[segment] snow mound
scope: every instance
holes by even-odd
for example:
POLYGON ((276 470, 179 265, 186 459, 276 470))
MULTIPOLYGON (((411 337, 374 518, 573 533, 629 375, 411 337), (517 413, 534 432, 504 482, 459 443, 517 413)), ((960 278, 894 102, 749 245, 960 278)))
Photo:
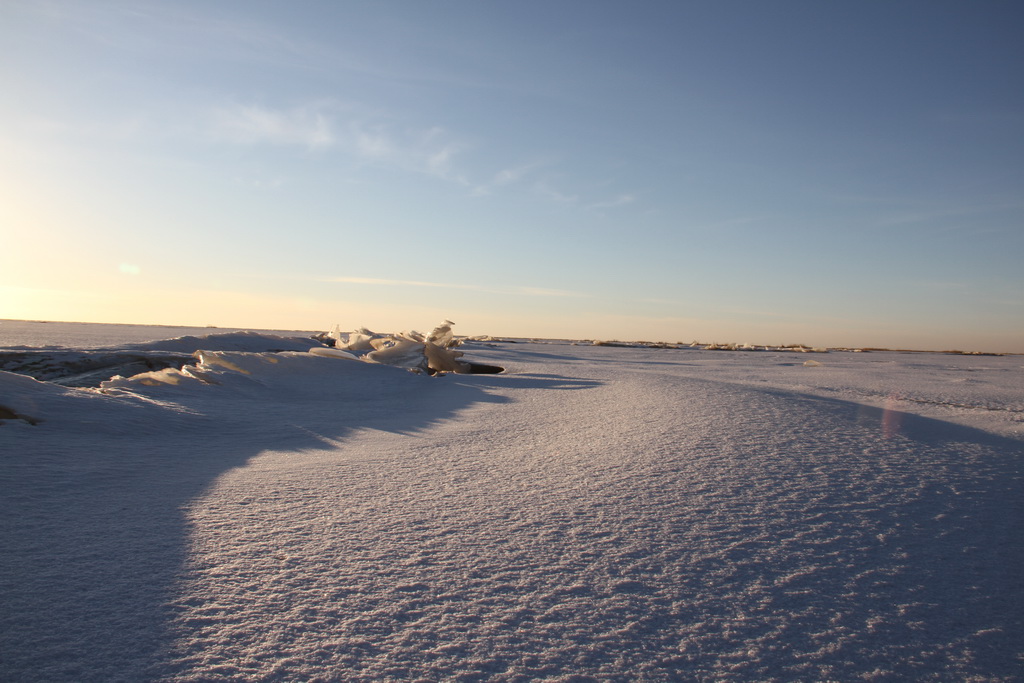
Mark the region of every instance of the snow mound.
POLYGON ((312 338, 286 337, 247 331, 222 333, 200 336, 185 336, 164 340, 131 344, 127 344, 122 348, 143 351, 165 351, 190 354, 200 350, 220 351, 267 352, 298 351, 306 351, 311 348, 323 346, 322 342, 312 338))
POLYGON ((166 340, 127 344, 119 348, 79 349, 48 348, 44 349, 21 349, 0 351, 0 370, 27 375, 35 379, 72 387, 98 387, 102 382, 117 376, 129 377, 137 374, 154 373, 170 369, 179 370, 194 360, 194 354, 201 350, 212 351, 231 351, 257 353, 290 351, 297 352, 325 348, 320 341, 295 337, 286 337, 250 332, 235 332, 199 336, 185 336, 166 340))

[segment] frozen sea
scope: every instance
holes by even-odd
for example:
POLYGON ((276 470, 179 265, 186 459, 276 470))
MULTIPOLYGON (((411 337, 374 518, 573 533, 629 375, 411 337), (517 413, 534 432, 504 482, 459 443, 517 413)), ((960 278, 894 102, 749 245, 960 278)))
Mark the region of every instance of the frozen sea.
POLYGON ((680 681, 908 680, 1013 681, 1024 680, 1024 358, 881 352, 811 354, 597 346, 560 341, 466 342, 465 359, 506 368, 499 375, 415 374, 400 368, 313 353, 309 333, 0 322, 0 363, 52 374, 52 382, 0 370, 0 596, 0 680, 8 681, 680 681), (95 375, 97 358, 154 368, 91 386, 64 386, 54 370, 64 364, 95 375))

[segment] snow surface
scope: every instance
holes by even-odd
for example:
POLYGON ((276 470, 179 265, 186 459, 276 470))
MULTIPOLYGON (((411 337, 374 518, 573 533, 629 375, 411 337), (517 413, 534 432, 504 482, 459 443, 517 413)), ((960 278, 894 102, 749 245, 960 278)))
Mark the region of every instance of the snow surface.
POLYGON ((466 343, 465 359, 506 367, 503 375, 417 375, 396 367, 279 348, 279 339, 250 336, 244 350, 218 349, 210 337, 198 363, 105 383, 103 389, 70 388, 0 371, 0 472, 3 524, 0 534, 0 681, 715 680, 1021 680, 1024 661, 1024 551, 1021 459, 1024 454, 1024 358, 884 353, 815 355, 816 367, 797 354, 583 346, 560 343, 466 343))

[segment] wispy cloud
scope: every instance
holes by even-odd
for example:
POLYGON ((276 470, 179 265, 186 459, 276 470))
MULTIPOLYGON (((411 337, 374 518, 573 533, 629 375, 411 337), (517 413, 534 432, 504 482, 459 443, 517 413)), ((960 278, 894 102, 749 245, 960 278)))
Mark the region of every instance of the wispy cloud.
POLYGON ((340 283, 389 286, 403 286, 426 287, 468 289, 476 289, 477 287, 473 285, 463 285, 409 280, 376 278, 370 278, 350 276, 338 276, 334 277, 321 278, 321 281, 331 283, 340 283))
POLYGON ((336 276, 319 279, 319 281, 327 283, 370 285, 375 286, 395 286, 452 289, 473 291, 497 294, 530 296, 537 297, 586 297, 590 295, 575 291, 525 286, 499 288, 475 284, 461 284, 398 279, 355 277, 357 276, 336 276))
POLYGON ((582 210, 597 212, 626 206, 637 202, 638 196, 634 193, 620 193, 607 198, 594 200, 585 196, 589 194, 592 198, 596 192, 588 192, 584 194, 567 192, 560 188, 549 178, 544 178, 536 182, 532 187, 535 192, 549 201, 564 205, 575 206, 582 210))
POLYGON ((539 181, 534 186, 534 190, 543 197, 555 202, 565 204, 576 204, 579 200, 579 195, 566 193, 551 186, 548 181, 539 181))
POLYGON ((319 106, 301 106, 289 109, 274 109, 256 105, 237 105, 228 107, 219 107, 213 111, 212 130, 215 137, 236 143, 249 144, 297 145, 313 149, 331 147, 337 143, 332 117, 319 106))
POLYGON ((517 182, 525 176, 530 171, 537 167, 537 164, 530 164, 521 166, 503 169, 496 173, 492 181, 492 185, 501 186, 517 182))
MULTIPOLYGON (((606 209, 632 201, 632 194, 587 204, 594 194, 567 190, 556 183, 538 183, 539 169, 556 166, 550 161, 559 151, 530 149, 525 164, 518 150, 503 160, 498 152, 504 140, 481 140, 475 133, 439 127, 436 121, 417 121, 409 109, 381 108, 372 91, 360 90, 360 82, 466 88, 535 90, 539 84, 514 77, 514 70, 501 72, 511 80, 493 77, 497 72, 441 67, 430 60, 407 60, 390 50, 360 49, 357 41, 317 39, 287 23, 273 20, 274 13, 255 12, 242 15, 220 7, 201 3, 185 8, 157 3, 133 3, 114 12, 108 3, 83 3, 70 0, 23 3, 22 9, 63 25, 128 65, 174 58, 175 64, 197 65, 197 76, 215 78, 220 72, 258 77, 267 99, 194 105, 194 91, 174 91, 173 101, 157 102, 146 96, 133 103, 129 92, 120 100, 127 113, 109 136, 129 138, 184 136, 242 145, 264 145, 339 156, 359 163, 416 173, 449 182, 476 196, 501 192, 530 192, 549 201, 585 209, 606 209), (321 80, 321 93, 338 92, 339 73, 355 84, 344 90, 349 101, 341 102, 329 96, 304 102, 274 100, 270 73, 294 73, 301 79, 321 80), (490 165, 472 156, 479 144, 483 150, 490 165), (198 71, 211 66, 209 75, 198 71)), ((473 58, 475 48, 455 44, 442 46, 457 65, 473 58)), ((245 80, 226 86, 237 93, 245 91, 245 80)), ((56 123, 81 131, 81 120, 56 123)), ((569 181, 568 188, 582 187, 569 181)))
POLYGON ((705 232, 735 228, 764 221, 766 217, 761 215, 743 215, 735 217, 706 223, 694 223, 687 226, 689 230, 705 232))
POLYGON ((965 291, 971 288, 969 284, 961 281, 943 280, 923 280, 916 283, 923 289, 950 293, 958 291, 965 291))
POLYGON ((537 170, 546 166, 547 162, 536 161, 517 165, 508 166, 496 172, 487 182, 477 185, 473 191, 473 195, 487 195, 496 189, 514 185, 522 182, 537 170))
POLYGON ((519 287, 511 289, 512 292, 530 296, 547 297, 586 297, 590 295, 573 291, 556 289, 529 287, 519 287))
POLYGON ((400 119, 354 105, 345 105, 332 101, 318 101, 287 108, 275 108, 262 105, 233 104, 216 107, 211 122, 211 134, 216 139, 234 144, 291 146, 346 156, 355 162, 422 174, 467 188, 475 196, 488 195, 498 189, 521 185, 536 177, 527 187, 548 201, 593 210, 605 210, 632 204, 638 199, 634 193, 622 193, 600 201, 584 203, 578 194, 567 193, 553 186, 550 178, 537 177, 540 170, 551 165, 549 161, 539 160, 502 166, 485 182, 473 181, 463 154, 473 147, 462 138, 439 126, 417 128, 403 123, 400 119))
POLYGON ((294 146, 344 155, 359 163, 378 165, 431 176, 462 185, 469 185, 458 165, 458 156, 468 145, 441 127, 417 128, 403 125, 390 117, 331 101, 309 103, 289 108, 276 108, 259 105, 230 104, 214 108, 209 130, 214 139, 234 144, 294 146))
POLYGON ((619 207, 631 204, 636 201, 637 197, 633 194, 619 194, 613 198, 590 204, 588 208, 593 209, 605 209, 619 207))
MULTIPOLYGON (((986 202, 957 203, 957 193, 952 192, 938 202, 933 198, 927 199, 911 196, 889 195, 862 195, 836 194, 828 197, 835 201, 865 209, 874 213, 874 219, 865 225, 876 228, 920 227, 948 227, 977 229, 977 220, 955 226, 951 224, 958 219, 971 218, 1003 212, 1019 212, 1024 204, 1017 196, 993 195, 986 202)), ((980 186, 989 180, 978 180, 975 185, 980 186)))
POLYGON ((912 209, 896 212, 890 212, 880 217, 877 222, 877 227, 892 227, 918 225, 932 225, 946 221, 994 213, 1005 210, 1016 210, 1021 207, 1021 203, 1017 201, 979 205, 971 205, 931 208, 912 209))
POLYGON ((395 147, 389 135, 384 131, 376 127, 368 129, 362 127, 354 123, 350 125, 351 131, 351 141, 354 146, 354 151, 360 156, 371 159, 380 160, 385 160, 396 155, 395 147))

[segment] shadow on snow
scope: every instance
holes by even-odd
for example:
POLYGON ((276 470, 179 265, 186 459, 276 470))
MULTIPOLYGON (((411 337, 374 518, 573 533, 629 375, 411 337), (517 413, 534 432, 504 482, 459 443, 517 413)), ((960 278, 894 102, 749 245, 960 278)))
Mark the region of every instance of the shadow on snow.
MULTIPOLYGON (((508 380, 495 375, 426 377, 387 367, 327 360, 346 368, 353 389, 346 395, 315 390, 274 392, 255 384, 244 391, 221 395, 217 386, 203 387, 180 405, 173 386, 161 396, 82 397, 84 421, 60 430, 44 415, 37 426, 0 425, 4 445, 0 467, 2 530, 0 534, 0 583, 4 604, 0 620, 0 679, 24 681, 134 681, 152 679, 173 648, 173 601, 188 549, 189 533, 182 511, 226 471, 243 465, 261 452, 344 447, 343 440, 352 430, 368 428, 406 434, 418 433, 472 405, 507 401, 486 390, 508 380)), ((580 388, 587 384, 555 377, 519 377, 510 383, 535 388, 580 388)))

